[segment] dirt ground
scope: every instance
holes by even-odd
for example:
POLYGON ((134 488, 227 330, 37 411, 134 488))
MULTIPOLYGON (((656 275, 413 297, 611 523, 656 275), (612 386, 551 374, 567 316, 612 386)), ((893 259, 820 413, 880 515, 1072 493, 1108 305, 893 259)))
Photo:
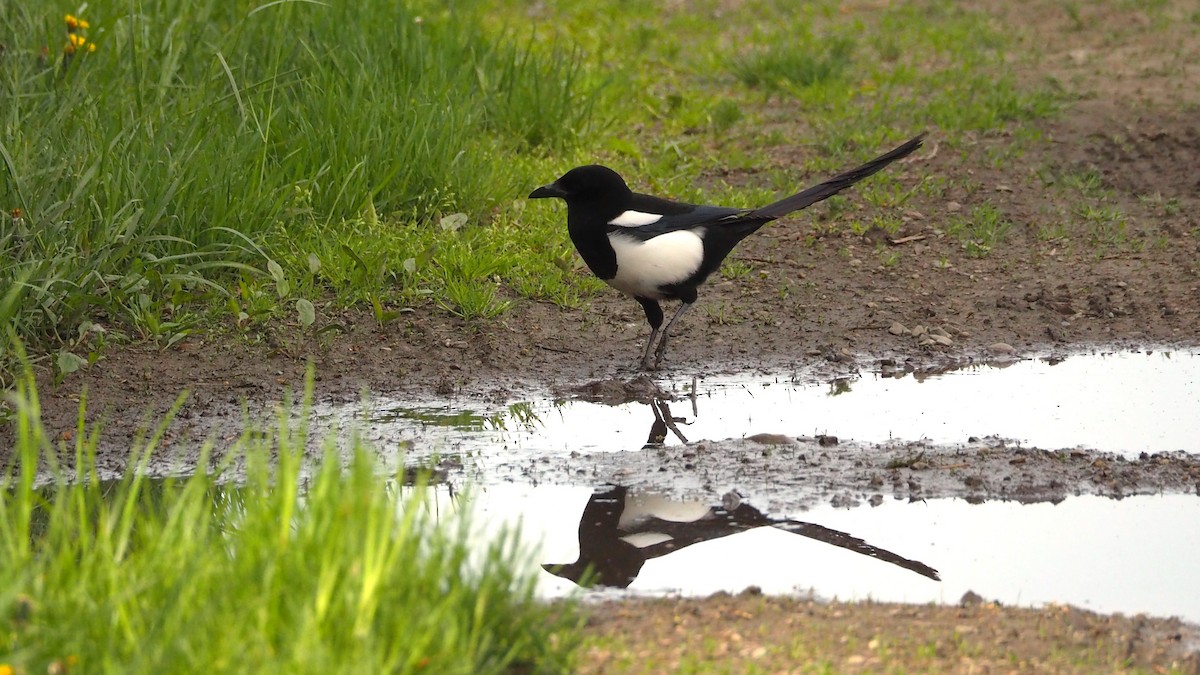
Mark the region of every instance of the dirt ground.
MULTIPOLYGON (((1003 25, 1019 26, 1022 38, 1055 45, 1023 74, 1032 82, 1051 76, 1080 97, 1064 113, 1042 124, 1045 140, 997 166, 992 160, 1014 142, 1003 130, 974 137, 965 154, 948 151, 935 131, 912 161, 889 168, 911 185, 921 172, 944 178, 951 187, 937 202, 919 198, 904 205, 905 228, 898 236, 850 234, 821 205, 773 226, 742 245, 734 256, 754 271, 740 279, 714 278, 673 344, 666 366, 675 375, 754 371, 779 372, 820 364, 856 365, 870 371, 887 362, 920 368, 1095 347, 1196 348, 1200 340, 1200 47, 1185 1, 1168 3, 1181 19, 1166 26, 1151 25, 1133 5, 1110 3, 1077 6, 1078 22, 1058 2, 1006 3, 981 0, 971 4, 1003 25), (945 230, 950 219, 990 202, 1013 224, 1005 240, 983 257, 973 257, 945 230), (1061 177, 1091 173, 1102 183, 1090 193, 1063 188, 1061 177), (1088 209, 1116 209, 1124 225, 1083 223, 1088 209), (941 329, 946 339, 932 343, 915 328, 941 329)), ((518 299, 513 310, 494 322, 466 323, 437 310, 420 310, 381 328, 366 311, 326 312, 318 320, 348 327, 326 343, 294 347, 290 325, 247 339, 219 326, 163 352, 151 346, 121 347, 56 388, 44 380, 41 391, 45 426, 63 440, 74 432, 79 398, 86 392, 89 421, 104 420, 106 447, 123 453, 140 427, 167 411, 179 391, 192 391, 167 439, 178 443, 237 430, 215 428, 208 419, 240 419, 242 406, 273 405, 287 389, 300 390, 309 358, 316 366, 318 399, 351 401, 364 389, 401 395, 461 395, 499 401, 529 393, 632 378, 646 331, 639 306, 614 292, 604 294, 580 312, 518 299)), ((712 662, 736 672, 752 664, 766 672, 785 672, 827 660, 832 671, 892 669, 970 672, 1105 671, 1126 667, 1199 669, 1195 658, 1181 655, 1200 646, 1194 628, 1159 619, 1098 616, 1071 609, 1020 610, 976 603, 963 608, 832 604, 742 596, 709 599, 623 603, 595 608, 590 633, 623 637, 630 651, 622 656, 598 647, 588 654, 586 669, 599 673, 636 669, 629 657, 650 650, 665 663, 684 665, 699 639, 712 662), (799 626, 820 627, 815 646, 785 650, 799 626), (880 641, 892 650, 892 659, 879 657, 880 641)), ((1143 459, 1144 480, 1172 480, 1167 489, 1194 491, 1200 478, 1194 458, 1143 459)), ((769 162, 792 163, 810 148, 781 146, 769 162)), ((728 175, 713 166, 712 181, 753 181, 753 175, 728 175)), ((1106 468, 1088 458, 1084 480, 1094 482, 1106 468)), ((851 194, 848 206, 866 219, 871 208, 851 194)))
POLYGON ((1056 606, 1038 610, 1003 607, 968 593, 956 607, 830 602, 760 596, 752 590, 736 596, 720 594, 701 600, 669 599, 611 603, 598 607, 588 620, 593 642, 585 651, 583 673, 697 672, 717 663, 719 672, 900 672, 1024 673, 1037 672, 1105 673, 1134 669, 1165 673, 1166 667, 1189 673, 1200 667, 1195 656, 1179 657, 1190 628, 1177 621, 1099 615, 1072 607, 1056 606))

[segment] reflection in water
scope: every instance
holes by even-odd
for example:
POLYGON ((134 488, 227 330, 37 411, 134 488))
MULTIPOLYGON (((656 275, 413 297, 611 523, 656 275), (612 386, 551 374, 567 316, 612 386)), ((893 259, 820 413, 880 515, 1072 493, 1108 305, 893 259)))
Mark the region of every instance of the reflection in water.
POLYGON ((726 494, 719 505, 673 500, 658 494, 633 491, 622 485, 593 493, 583 512, 578 527, 579 557, 574 563, 542 565, 547 571, 580 584, 625 588, 635 580, 646 561, 695 544, 761 527, 772 527, 823 542, 902 567, 934 580, 941 580, 936 570, 924 564, 871 545, 846 533, 801 521, 771 518, 745 502, 734 492, 726 494))
MULTIPOLYGON (((411 443, 415 452, 473 451, 485 460, 522 453, 533 457, 634 449, 645 437, 641 431, 630 437, 629 429, 641 426, 647 400, 657 395, 683 412, 691 405, 686 421, 662 414, 666 427, 662 443, 671 444, 687 440, 739 438, 764 432, 801 436, 827 435, 863 443, 923 441, 941 444, 962 444, 972 437, 993 436, 1044 449, 1081 448, 1114 452, 1133 458, 1144 452, 1200 451, 1200 353, 1079 354, 1061 361, 1052 359, 981 365, 942 373, 903 372, 896 366, 830 381, 796 375, 762 376, 739 375, 652 381, 655 391, 613 381, 598 383, 618 388, 617 396, 560 400, 544 396, 500 407, 463 399, 411 401, 382 398, 365 416, 367 438, 374 436, 386 452, 411 443), (963 406, 961 401, 982 401, 981 405, 963 406)), ((357 405, 315 408, 318 420, 346 421, 364 417, 357 405)))
POLYGON ((661 399, 654 399, 649 403, 654 415, 654 420, 645 447, 658 446, 665 444, 668 429, 684 444, 688 443, 687 439, 678 428, 677 422, 686 422, 686 418, 678 418, 673 416, 670 411, 668 401, 661 399))

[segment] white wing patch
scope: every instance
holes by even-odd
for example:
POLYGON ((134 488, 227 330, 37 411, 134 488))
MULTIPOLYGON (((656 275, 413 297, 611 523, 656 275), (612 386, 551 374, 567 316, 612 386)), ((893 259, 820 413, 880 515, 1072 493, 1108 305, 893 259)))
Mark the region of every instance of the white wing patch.
POLYGON ((651 224, 659 221, 664 215, 658 214, 629 210, 620 214, 607 224, 622 227, 637 227, 651 224))
POLYGON ((703 228, 695 230, 680 230, 666 233, 644 241, 617 231, 607 234, 616 255, 617 267, 615 278, 605 280, 609 285, 629 295, 653 299, 662 299, 661 286, 684 281, 700 267, 703 257, 703 228))
MULTIPOLYGON (((651 519, 657 519, 679 523, 693 523, 711 517, 711 508, 708 504, 700 502, 681 502, 653 493, 631 493, 625 499, 624 508, 619 518, 618 529, 627 530, 639 527, 651 519)), ((646 548, 675 538, 663 532, 648 531, 635 533, 621 537, 622 540, 639 548, 646 548)))
POLYGON ((665 533, 653 532, 646 532, 644 533, 637 533, 621 537, 620 539, 640 549, 648 548, 657 544, 673 540, 675 538, 665 533))
POLYGON ((671 522, 688 523, 699 521, 709 516, 712 508, 706 503, 679 501, 656 493, 636 492, 630 491, 626 496, 618 524, 619 529, 628 530, 638 526, 652 518, 671 522))

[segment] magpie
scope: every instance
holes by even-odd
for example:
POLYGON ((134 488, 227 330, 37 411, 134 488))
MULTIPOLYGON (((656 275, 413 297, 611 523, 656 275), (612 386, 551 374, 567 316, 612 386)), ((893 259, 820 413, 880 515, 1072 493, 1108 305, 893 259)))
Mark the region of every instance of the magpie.
POLYGON ((624 588, 635 580, 646 562, 692 545, 763 527, 771 527, 819 541, 904 568, 933 580, 940 580, 939 572, 926 564, 878 547, 852 535, 813 523, 769 516, 732 493, 722 496, 721 503, 676 500, 667 496, 620 486, 604 486, 593 493, 580 518, 578 529, 579 556, 573 563, 542 565, 548 572, 576 583, 624 588))
POLYGON ((883 169, 889 164, 914 152, 922 145, 923 133, 889 152, 845 173, 761 208, 745 209, 684 203, 634 192, 616 171, 598 164, 575 167, 553 182, 535 189, 528 198, 562 198, 567 204, 567 229, 573 244, 593 274, 617 290, 634 298, 642 307, 651 330, 640 364, 644 370, 655 370, 663 359, 670 330, 697 299, 699 288, 739 242, 765 224, 823 200, 883 169), (682 303, 663 329, 664 314, 659 301, 678 300, 682 303))

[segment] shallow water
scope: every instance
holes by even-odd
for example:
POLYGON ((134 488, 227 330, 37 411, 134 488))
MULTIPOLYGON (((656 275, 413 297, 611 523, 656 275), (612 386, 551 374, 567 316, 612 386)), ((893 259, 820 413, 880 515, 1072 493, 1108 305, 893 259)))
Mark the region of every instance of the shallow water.
MULTIPOLYGON (((816 597, 920 603, 956 603, 968 590, 1008 605, 1037 606, 1049 603, 1070 604, 1101 612, 1146 613, 1200 620, 1200 527, 1200 499, 1189 495, 1139 496, 1120 500, 1091 496, 1073 497, 1062 502, 1025 505, 1009 502, 968 503, 958 499, 937 499, 911 503, 886 499, 880 506, 847 509, 823 506, 788 516, 853 538, 935 569, 942 580, 931 580, 917 571, 853 550, 771 526, 696 543, 648 560, 627 588, 641 594, 705 595, 718 591, 736 592, 753 585, 768 593, 813 593, 816 597)), ((578 526, 593 490, 558 486, 495 485, 484 489, 476 496, 477 513, 489 527, 520 521, 525 541, 541 545, 538 563, 572 563, 579 556, 578 526)), ((575 583, 539 571, 542 593, 553 597, 574 590, 575 583)))
MULTIPOLYGON (((737 495, 699 475, 654 472, 644 448, 657 416, 652 404, 636 402, 613 406, 574 400, 531 399, 492 407, 473 400, 408 401, 378 397, 369 406, 318 410, 318 418, 334 423, 354 419, 366 438, 385 451, 418 459, 440 454, 473 466, 481 527, 491 530, 520 521, 527 543, 541 545, 537 561, 569 577, 579 575, 570 563, 606 561, 606 585, 639 593, 700 595, 757 586, 769 593, 810 593, 826 598, 955 603, 969 590, 989 600, 1018 605, 1068 603, 1099 611, 1175 615, 1200 622, 1200 499, 1194 493, 1116 498, 1074 496, 1057 503, 972 502, 946 498, 910 502, 881 497, 856 508, 783 502, 790 511, 769 513, 753 499, 776 484, 771 475, 737 474, 737 495), (594 486, 583 469, 595 452, 642 473, 627 494, 613 485, 594 486), (630 495, 676 512, 666 520, 623 521, 614 499, 630 495), (677 503, 682 483, 689 498, 700 503, 677 503), (695 527, 688 520, 706 515, 695 527)), ((695 383, 663 377, 657 382, 678 398, 657 411, 677 421, 664 443, 736 438, 765 433, 799 436, 833 435, 844 442, 829 452, 850 452, 844 441, 871 443, 905 440, 953 446, 990 435, 1020 446, 1110 451, 1128 457, 1164 451, 1200 452, 1200 353, 1156 351, 1074 355, 1064 360, 1022 360, 1000 365, 982 365, 926 376, 864 373, 822 382, 798 376, 704 378, 695 383)), ((559 596, 577 587, 572 580, 539 570, 542 593, 559 596)))
MULTIPOLYGON (((972 437, 995 436, 1042 449, 1087 448, 1136 457, 1142 452, 1183 451, 1200 454, 1200 355, 1184 352, 1081 354, 1062 360, 1024 360, 1001 365, 981 365, 929 376, 886 377, 869 373, 828 382, 812 382, 790 377, 758 378, 721 376, 697 381, 694 413, 691 400, 670 402, 671 415, 685 419, 675 426, 687 440, 739 438, 763 432, 807 437, 820 434, 869 443, 897 440, 925 440, 942 444, 966 443, 972 437)), ((367 437, 385 449, 411 445, 416 452, 469 453, 502 453, 507 456, 640 450, 655 419, 650 405, 638 402, 615 406, 580 401, 528 400, 496 408, 468 400, 407 401, 378 397, 364 414, 360 405, 317 411, 327 418, 360 418, 367 437)), ((664 381, 663 386, 678 396, 689 396, 691 381, 664 381)), ((682 442, 673 432, 665 439, 669 445, 682 442)))
MULTIPOLYGON (((870 373, 823 381, 804 376, 702 378, 697 381, 657 379, 678 400, 612 405, 544 397, 493 405, 474 399, 409 401, 379 396, 365 404, 315 407, 316 432, 353 428, 391 461, 427 464, 436 456, 448 482, 430 489, 448 514, 458 508, 454 486, 471 483, 476 526, 485 538, 519 522, 543 596, 556 597, 578 591, 579 573, 588 561, 601 575, 590 596, 735 593, 753 585, 768 593, 919 603, 956 603, 968 591, 1009 605, 1071 604, 1100 612, 1144 613, 1200 621, 1200 484, 1175 484, 1182 493, 1109 498, 1087 494, 1031 504, 983 499, 1014 498, 1013 493, 939 491, 929 470, 915 472, 925 486, 915 501, 899 500, 888 482, 842 498, 843 488, 810 491, 814 482, 833 486, 838 470, 855 485, 859 460, 884 452, 875 443, 924 440, 913 452, 941 452, 963 471, 949 474, 955 486, 980 472, 979 452, 998 457, 1008 467, 1013 445, 1084 449, 1043 460, 1056 466, 1067 454, 1090 466, 1092 449, 1125 455, 1178 451, 1200 455, 1200 352, 1078 354, 1062 360, 1025 360, 1003 365, 982 365, 933 375, 888 377, 870 373), (786 449, 749 443, 683 447, 684 441, 737 439, 764 433, 794 436, 834 435, 842 442, 825 448, 814 443, 786 449), (665 472, 663 450, 645 447, 652 434, 662 434, 677 456, 700 455, 665 472), (963 445, 985 435, 1008 439, 1005 444, 963 445), (664 415, 677 421, 672 432, 655 423, 664 415), (771 452, 774 464, 751 464, 771 452)), ((1055 499, 1074 493, 1121 493, 1067 486, 1055 499)))

